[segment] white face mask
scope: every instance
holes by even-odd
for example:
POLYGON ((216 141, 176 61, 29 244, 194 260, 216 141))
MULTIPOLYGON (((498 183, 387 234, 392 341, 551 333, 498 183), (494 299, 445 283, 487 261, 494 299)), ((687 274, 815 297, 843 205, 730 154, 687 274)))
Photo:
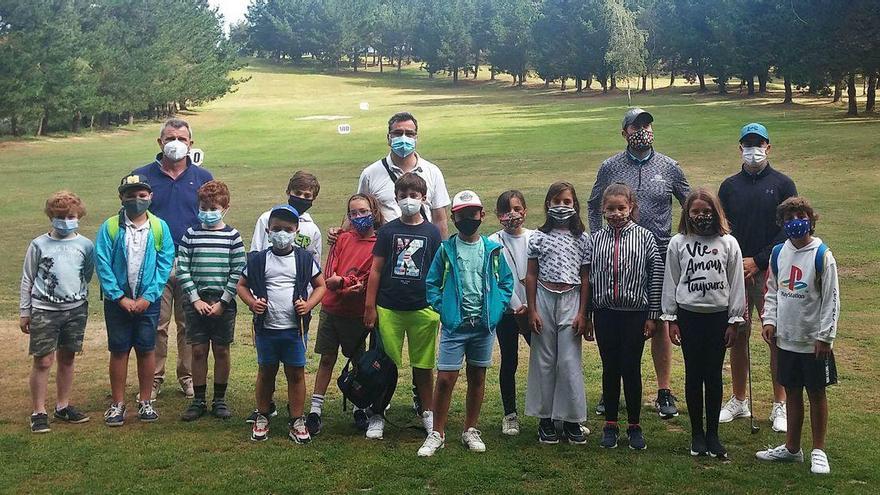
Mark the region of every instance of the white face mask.
POLYGON ((415 215, 420 211, 422 203, 421 201, 413 198, 405 198, 398 201, 398 205, 400 209, 403 216, 411 216, 415 215))
POLYGON ((189 150, 186 144, 178 140, 174 140, 165 144, 163 148, 163 155, 171 161, 176 162, 185 158, 189 150))
POLYGON ((743 163, 747 171, 754 173, 760 171, 766 162, 767 157, 766 150, 762 147, 742 147, 742 155, 743 163))

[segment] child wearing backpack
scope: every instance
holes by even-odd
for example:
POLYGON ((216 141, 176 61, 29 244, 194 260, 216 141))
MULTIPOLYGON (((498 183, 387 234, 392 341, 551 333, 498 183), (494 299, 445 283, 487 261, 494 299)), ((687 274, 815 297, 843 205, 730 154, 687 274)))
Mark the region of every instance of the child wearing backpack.
POLYGON ((255 344, 259 369, 255 386, 257 410, 250 439, 254 441, 268 440, 270 405, 280 362, 284 364, 290 413, 288 426, 290 439, 298 444, 310 443, 311 439, 303 414, 306 390, 305 385, 306 341, 311 317, 310 312, 322 299, 326 290, 323 274, 312 253, 294 245, 300 215, 291 205, 278 205, 270 211, 267 227, 267 236, 272 247, 266 250, 250 253, 237 287, 237 293, 254 314, 255 344))
POLYGON ((480 433, 476 428, 484 395, 486 368, 491 364, 495 329, 513 293, 513 277, 501 251, 502 246, 477 233, 485 214, 480 199, 474 191, 465 190, 455 195, 451 210, 458 233, 442 243, 434 258, 426 281, 427 299, 441 317, 437 383, 435 388, 433 428, 418 451, 420 457, 431 456, 445 444, 445 430, 452 393, 464 360, 467 359, 467 389, 464 428, 460 441, 472 452, 484 452, 486 448, 480 433))
POLYGON ((742 254, 737 240, 731 235, 728 221, 717 197, 706 189, 701 188, 690 192, 683 206, 677 233, 668 245, 662 296, 663 320, 669 321, 670 342, 682 348, 685 364, 685 394, 691 426, 691 456, 708 455, 726 460, 726 450, 719 440, 719 420, 723 396, 722 369, 726 350, 735 344, 739 327, 743 324, 746 305, 744 274, 742 268, 742 254), (705 429, 703 420, 705 402, 705 429))
MULTIPOLYGON (((322 410, 325 396, 340 347, 345 358, 356 359, 363 350, 363 341, 366 331, 363 320, 367 284, 373 258, 372 253, 376 240, 376 230, 384 224, 377 200, 371 195, 355 194, 347 201, 347 216, 352 226, 352 230, 341 232, 330 250, 325 267, 327 291, 322 301, 314 353, 321 355, 311 402, 311 408, 306 420, 306 425, 312 435, 317 435, 322 429, 322 410)), ((355 406, 353 416, 355 426, 362 431, 366 430, 368 419, 366 411, 355 406)))
MULTIPOLYGON (((630 449, 643 450, 646 446, 640 423, 642 388, 641 363, 645 340, 651 338, 660 315, 660 302, 663 268, 653 234, 636 223, 638 216, 638 207, 634 191, 624 183, 614 183, 604 189, 601 205, 606 226, 592 234, 589 241, 588 257, 592 318, 603 369, 602 377, 606 420, 600 445, 604 448, 617 448, 619 434, 618 417, 621 380, 623 384, 627 411, 627 436, 630 449)), ((584 334, 588 341, 593 339, 592 327, 584 334)))
POLYGON ((818 216, 805 198, 793 197, 780 204, 777 210, 777 221, 784 229, 789 240, 773 248, 766 288, 762 336, 768 343, 774 343, 778 348, 778 381, 786 388, 788 410, 786 440, 784 444, 756 453, 757 459, 781 462, 803 462, 804 458, 801 442, 804 415, 803 392, 805 387, 809 398, 812 435, 811 472, 815 474, 829 474, 830 467, 825 449, 828 415, 828 406, 825 387, 837 383, 837 372, 832 347, 836 337, 840 307, 838 278, 836 262, 831 252, 819 238, 813 236, 818 216))
POLYGON ((50 432, 46 403, 49 376, 53 362, 57 361, 56 381, 57 393, 53 416, 55 420, 76 424, 89 421, 89 416, 79 411, 69 402, 74 376, 74 360, 77 353, 81 352, 88 314, 88 287, 94 271, 94 247, 91 241, 78 233, 79 221, 86 213, 81 198, 67 190, 54 193, 46 202, 44 211, 51 223, 51 229, 33 240, 28 247, 24 260, 20 290, 20 330, 29 336, 29 353, 34 358, 29 382, 33 409, 30 418, 31 432, 36 433, 50 432))
POLYGON ((586 433, 579 423, 586 420, 586 399, 581 354, 581 337, 587 326, 585 314, 588 295, 587 264, 588 237, 580 214, 580 205, 573 185, 566 182, 556 182, 550 186, 544 201, 546 221, 532 236, 528 245, 528 262, 526 288, 529 325, 532 333, 526 399, 526 415, 539 418, 538 437, 540 444, 558 444, 559 440, 554 421, 563 421, 563 433, 570 444, 586 444, 586 433))
POLYGON ((143 176, 132 174, 122 179, 118 191, 122 206, 120 212, 104 222, 98 230, 95 246, 95 264, 103 295, 105 321, 107 329, 110 364, 109 368, 112 402, 104 415, 107 426, 116 427, 124 425, 126 409, 124 398, 130 350, 134 348, 136 355, 140 398, 138 416, 143 423, 159 420, 151 398, 152 376, 155 370, 155 347, 162 292, 170 275, 174 259, 174 245, 168 225, 162 220, 148 212, 152 198, 152 188, 143 176))

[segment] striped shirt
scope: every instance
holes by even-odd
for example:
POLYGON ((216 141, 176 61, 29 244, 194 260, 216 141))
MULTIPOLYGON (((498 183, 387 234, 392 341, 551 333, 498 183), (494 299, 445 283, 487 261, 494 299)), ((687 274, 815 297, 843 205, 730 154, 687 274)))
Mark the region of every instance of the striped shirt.
POLYGON ((636 311, 648 310, 650 319, 658 319, 661 314, 661 298, 664 273, 664 268, 654 236, 650 231, 630 221, 623 229, 615 229, 609 226, 595 232, 590 236, 586 263, 590 264, 591 309, 610 309, 636 311))
POLYGON ((200 292, 212 291, 218 294, 222 293, 221 300, 229 304, 236 296, 236 286, 246 263, 246 255, 244 245, 239 232, 228 225, 219 230, 211 230, 198 226, 188 228, 178 246, 176 276, 184 293, 192 303, 200 299, 200 292))

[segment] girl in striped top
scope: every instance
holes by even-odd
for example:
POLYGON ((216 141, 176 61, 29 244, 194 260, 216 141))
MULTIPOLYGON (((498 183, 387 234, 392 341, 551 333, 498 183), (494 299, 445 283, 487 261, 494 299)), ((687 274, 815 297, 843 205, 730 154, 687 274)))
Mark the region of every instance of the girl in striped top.
POLYGON ((574 187, 565 181, 551 184, 545 199, 546 222, 531 237, 528 244, 528 264, 526 278, 526 293, 529 322, 532 334, 525 411, 527 415, 540 418, 538 431, 540 443, 556 444, 560 441, 553 421, 562 421, 564 434, 570 444, 586 444, 585 432, 579 423, 586 420, 586 402, 581 354, 581 336, 586 326, 585 316, 587 283, 585 265, 588 238, 580 214, 580 206, 574 187))
MULTIPOLYGON (((634 192, 624 183, 615 183, 605 189, 602 199, 602 210, 607 225, 590 236, 587 260, 593 322, 603 368, 603 387, 606 423, 603 429, 602 448, 616 448, 619 434, 618 417, 621 378, 623 383, 627 409, 628 423, 627 434, 630 448, 640 450, 647 447, 639 424, 642 393, 641 361, 645 340, 653 335, 660 312, 660 303, 663 279, 663 267, 653 233, 636 224, 638 209, 634 192)), ((589 327, 585 336, 590 340, 593 328, 589 327)))

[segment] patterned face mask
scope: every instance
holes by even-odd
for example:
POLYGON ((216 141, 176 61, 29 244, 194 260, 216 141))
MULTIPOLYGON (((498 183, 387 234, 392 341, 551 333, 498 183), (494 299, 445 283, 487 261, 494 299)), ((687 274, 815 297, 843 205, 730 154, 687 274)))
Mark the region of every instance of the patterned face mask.
POLYGON ((604 214, 607 224, 615 228, 620 228, 624 226, 628 223, 630 219, 629 215, 617 214, 618 213, 613 214, 604 214))
POLYGON ((700 234, 711 234, 714 230, 714 216, 710 214, 708 215, 699 215, 694 217, 690 217, 690 220, 696 232, 700 234))
POLYGON ((570 218, 576 214, 574 207, 560 205, 550 207, 547 212, 549 217, 554 220, 555 223, 560 224, 567 222, 570 218))
POLYGON ((524 218, 521 214, 517 212, 512 211, 500 217, 500 222, 505 229, 510 230, 515 230, 519 228, 524 222, 524 218))
POLYGON ((788 238, 795 239, 802 238, 810 233, 811 222, 807 219, 793 219, 785 222, 783 228, 788 238))
POLYGON ((646 128, 642 128, 634 132, 627 137, 628 143, 631 148, 636 151, 644 151, 648 149, 653 145, 654 135, 652 130, 646 128))

